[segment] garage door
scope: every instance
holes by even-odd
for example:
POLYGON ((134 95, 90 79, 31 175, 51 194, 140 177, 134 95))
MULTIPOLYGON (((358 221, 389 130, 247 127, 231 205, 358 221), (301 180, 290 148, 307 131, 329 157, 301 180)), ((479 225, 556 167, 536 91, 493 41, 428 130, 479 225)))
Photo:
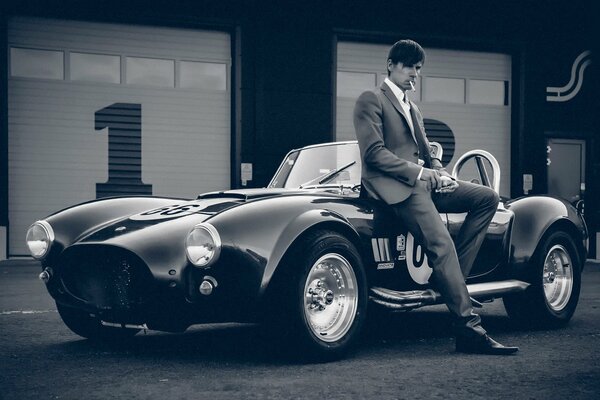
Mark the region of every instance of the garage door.
MULTIPOLYGON (((442 142, 446 155, 445 160, 451 168, 460 155, 472 149, 484 149, 495 155, 502 170, 500 190, 501 194, 508 196, 510 192, 510 126, 511 112, 510 108, 511 56, 503 54, 435 49, 426 49, 426 59, 416 91, 408 94, 417 103, 424 116, 429 138, 442 142)), ((386 76, 386 62, 389 46, 360 43, 339 42, 337 48, 336 140, 354 140, 355 136, 352 120, 352 114, 355 101, 362 91, 380 85, 386 76)))
POLYGON ((231 48, 229 34, 220 32, 106 24, 19 17, 10 20, 8 26, 9 72, 8 86, 9 166, 9 256, 25 254, 24 235, 29 224, 51 212, 79 202, 106 196, 135 193, 189 197, 205 191, 230 188, 230 82, 231 48))

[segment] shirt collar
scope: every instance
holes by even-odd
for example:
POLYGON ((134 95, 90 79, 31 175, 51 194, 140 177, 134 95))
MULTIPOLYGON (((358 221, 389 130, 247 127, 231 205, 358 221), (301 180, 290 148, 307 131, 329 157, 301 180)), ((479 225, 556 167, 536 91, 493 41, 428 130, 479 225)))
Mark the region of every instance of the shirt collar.
POLYGON ((390 88, 401 104, 404 102, 405 94, 400 88, 387 77, 386 77, 384 81, 390 88))

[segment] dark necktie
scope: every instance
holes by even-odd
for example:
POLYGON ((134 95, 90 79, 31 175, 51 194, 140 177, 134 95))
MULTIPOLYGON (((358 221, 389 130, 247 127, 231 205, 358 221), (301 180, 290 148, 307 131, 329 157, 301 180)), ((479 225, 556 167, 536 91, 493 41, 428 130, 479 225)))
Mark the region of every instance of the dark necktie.
POLYGON ((410 107, 411 109, 409 100, 406 95, 407 94, 404 94, 403 101, 405 105, 409 107, 410 110, 410 107))
POLYGON ((425 163, 426 168, 431 166, 431 158, 428 146, 425 145, 426 141, 424 136, 425 134, 418 123, 418 119, 415 112, 411 106, 410 115, 413 122, 414 131, 418 146, 421 157, 425 163))

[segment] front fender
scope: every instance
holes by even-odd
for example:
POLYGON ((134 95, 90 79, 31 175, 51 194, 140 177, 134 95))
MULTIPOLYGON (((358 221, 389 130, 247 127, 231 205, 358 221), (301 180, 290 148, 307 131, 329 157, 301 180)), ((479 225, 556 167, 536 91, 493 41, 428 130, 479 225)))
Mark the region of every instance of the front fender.
POLYGON ((293 246, 297 239, 304 233, 317 226, 326 225, 330 228, 339 227, 339 230, 350 232, 354 236, 348 239, 354 242, 359 241, 359 235, 349 221, 341 215, 330 210, 319 209, 307 211, 299 215, 290 222, 285 228, 274 247, 265 269, 260 289, 261 295, 266 290, 276 270, 288 249, 293 246))
POLYGON ((528 263, 546 233, 555 228, 564 230, 571 234, 576 235, 574 238, 581 256, 585 259, 587 234, 585 223, 574 207, 564 200, 545 196, 533 196, 515 200, 506 204, 506 208, 515 213, 510 244, 510 261, 512 265, 523 265, 528 263))
POLYGON ((52 227, 56 235, 54 243, 50 253, 44 262, 51 262, 62 250, 93 230, 129 215, 147 210, 171 204, 178 199, 168 198, 161 198, 149 196, 140 196, 138 197, 117 197, 94 200, 67 208, 51 215, 45 219, 52 227))
MULTIPOLYGON (((227 211, 208 220, 219 232, 224 248, 233 249, 248 265, 244 268, 250 268, 254 271, 253 275, 257 278, 256 287, 258 297, 263 295, 286 252, 302 234, 314 227, 322 224, 327 225, 329 229, 335 228, 352 236, 348 239, 358 243, 359 236, 355 229, 345 216, 349 214, 345 212, 331 209, 325 204, 319 204, 308 196, 300 196, 293 198, 265 200, 243 205, 227 211)), ((345 207, 356 210, 356 206, 338 203, 336 207, 345 207)))

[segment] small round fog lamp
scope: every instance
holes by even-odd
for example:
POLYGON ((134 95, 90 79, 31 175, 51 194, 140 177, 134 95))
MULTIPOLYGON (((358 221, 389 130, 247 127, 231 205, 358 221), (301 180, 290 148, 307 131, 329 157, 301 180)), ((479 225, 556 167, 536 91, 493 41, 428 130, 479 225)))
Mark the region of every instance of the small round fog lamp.
POLYGON ((199 287, 199 292, 204 295, 209 295, 212 293, 213 289, 214 288, 212 283, 209 281, 206 280, 202 282, 199 287))

